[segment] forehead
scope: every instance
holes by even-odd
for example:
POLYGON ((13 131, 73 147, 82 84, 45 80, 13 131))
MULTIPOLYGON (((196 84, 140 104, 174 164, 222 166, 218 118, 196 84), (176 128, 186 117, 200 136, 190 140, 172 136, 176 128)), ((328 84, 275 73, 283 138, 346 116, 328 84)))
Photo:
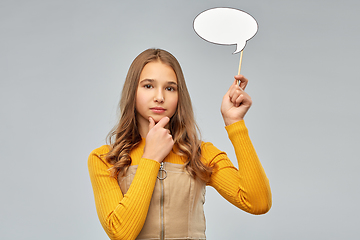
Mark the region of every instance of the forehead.
POLYGON ((166 64, 159 61, 154 61, 146 64, 141 72, 139 81, 140 80, 149 79, 157 81, 170 81, 178 83, 177 82, 177 78, 175 73, 172 67, 166 64))

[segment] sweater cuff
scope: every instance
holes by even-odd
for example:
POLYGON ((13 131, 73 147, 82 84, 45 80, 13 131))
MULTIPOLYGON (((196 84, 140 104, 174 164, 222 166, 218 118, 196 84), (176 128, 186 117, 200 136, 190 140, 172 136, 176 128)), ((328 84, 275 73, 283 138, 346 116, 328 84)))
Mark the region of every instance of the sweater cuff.
POLYGON ((248 135, 248 130, 245 124, 244 120, 240 120, 240 121, 234 123, 227 126, 225 126, 225 128, 227 131, 229 138, 229 139, 233 139, 237 137, 242 137, 240 136, 248 135))
POLYGON ((148 196, 147 194, 151 195, 156 181, 156 177, 158 173, 160 166, 160 164, 154 160, 142 158, 139 163, 137 170, 131 185, 135 186, 138 186, 132 188, 130 187, 127 193, 131 192, 131 194, 134 194, 138 196, 148 196))
POLYGON ((160 167, 160 163, 154 160, 145 158, 141 158, 138 166, 138 170, 141 169, 140 171, 144 170, 143 169, 147 172, 154 173, 157 175, 158 172, 160 167))

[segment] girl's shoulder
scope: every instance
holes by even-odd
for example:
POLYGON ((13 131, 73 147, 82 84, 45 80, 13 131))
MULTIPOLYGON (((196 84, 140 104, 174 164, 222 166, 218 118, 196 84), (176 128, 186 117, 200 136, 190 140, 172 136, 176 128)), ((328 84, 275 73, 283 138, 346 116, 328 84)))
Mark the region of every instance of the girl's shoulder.
POLYGON ((106 154, 110 151, 111 147, 108 145, 104 145, 100 147, 93 150, 90 154, 88 158, 88 164, 89 166, 94 165, 101 164, 99 163, 109 166, 111 165, 105 160, 106 154))
POLYGON ((109 145, 104 145, 100 147, 93 150, 90 154, 90 156, 93 155, 99 156, 106 155, 110 150, 111 149, 109 145))
POLYGON ((217 148, 210 142, 206 142, 202 141, 201 144, 201 150, 204 151, 211 151, 222 152, 217 148))
POLYGON ((227 154, 226 153, 220 150, 216 147, 210 142, 202 142, 201 147, 201 154, 204 162, 207 163, 211 162, 215 158, 218 156, 225 154, 227 154))
POLYGON ((105 158, 107 154, 110 150, 110 146, 106 145, 104 145, 100 147, 93 150, 89 155, 87 165, 88 163, 88 168, 90 176, 91 179, 95 179, 102 176, 109 176, 109 169, 113 166, 107 162, 105 158))

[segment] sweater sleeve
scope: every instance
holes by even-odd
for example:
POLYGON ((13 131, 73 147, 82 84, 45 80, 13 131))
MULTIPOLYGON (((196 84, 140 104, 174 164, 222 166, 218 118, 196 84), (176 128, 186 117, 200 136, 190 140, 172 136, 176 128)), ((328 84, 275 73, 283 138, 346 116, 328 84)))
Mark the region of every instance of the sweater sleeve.
POLYGON ((249 137, 247 129, 243 120, 225 127, 229 137, 234 147, 238 163, 239 169, 236 169, 225 153, 220 151, 210 143, 204 143, 202 154, 206 161, 211 165, 217 164, 216 165, 208 184, 212 186, 226 199, 231 203, 241 209, 249 213, 256 214, 264 214, 271 208, 272 202, 271 192, 269 182, 249 137))
POLYGON ((131 185, 124 197, 116 179, 110 176, 108 169, 112 166, 107 163, 103 156, 107 154, 108 149, 107 145, 103 147, 93 150, 88 159, 88 168, 94 194, 96 208, 99 219, 103 227, 110 239, 116 240, 123 239, 135 239, 140 232, 145 221, 160 165, 158 162, 148 159, 141 159, 139 163, 138 168, 131 185))

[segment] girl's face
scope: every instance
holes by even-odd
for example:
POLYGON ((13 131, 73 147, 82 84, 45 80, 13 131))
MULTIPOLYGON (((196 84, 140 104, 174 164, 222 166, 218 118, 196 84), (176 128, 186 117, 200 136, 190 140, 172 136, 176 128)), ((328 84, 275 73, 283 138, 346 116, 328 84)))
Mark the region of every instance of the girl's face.
POLYGON ((177 109, 178 97, 178 88, 176 75, 173 69, 169 66, 159 61, 154 61, 145 65, 140 75, 136 96, 136 101, 137 121, 140 127, 147 127, 149 124, 149 117, 152 117, 156 123, 166 116, 170 118, 173 116, 177 109))

